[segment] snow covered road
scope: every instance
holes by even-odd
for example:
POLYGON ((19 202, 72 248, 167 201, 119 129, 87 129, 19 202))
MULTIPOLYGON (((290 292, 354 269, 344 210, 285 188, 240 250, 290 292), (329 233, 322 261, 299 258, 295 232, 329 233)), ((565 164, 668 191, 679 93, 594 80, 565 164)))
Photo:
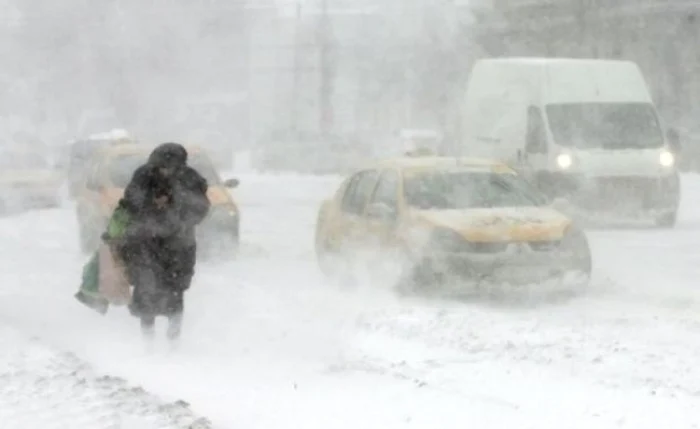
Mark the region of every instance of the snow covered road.
MULTIPOLYGON (((188 298, 183 344, 178 351, 146 351, 140 339, 137 322, 119 307, 103 318, 83 308, 73 299, 84 258, 78 251, 75 219, 71 206, 0 219, 1 257, 5 265, 0 273, 0 325, 40 339, 43 347, 69 352, 91 365, 93 372, 123 378, 168 401, 186 400, 196 414, 205 416, 218 428, 466 428, 561 428, 690 428, 700 426, 700 370, 695 364, 700 354, 700 252, 696 251, 700 234, 700 176, 683 177, 684 206, 676 230, 635 229, 590 231, 594 258, 594 283, 584 295, 570 299, 550 299, 535 290, 519 294, 520 299, 479 297, 467 300, 398 298, 387 292, 366 287, 344 291, 325 284, 317 271, 312 254, 314 224, 318 203, 338 184, 335 178, 243 175, 237 195, 243 212, 243 257, 239 262, 203 264, 188 298)), ((9 399, 0 392, 0 416, 9 399)))

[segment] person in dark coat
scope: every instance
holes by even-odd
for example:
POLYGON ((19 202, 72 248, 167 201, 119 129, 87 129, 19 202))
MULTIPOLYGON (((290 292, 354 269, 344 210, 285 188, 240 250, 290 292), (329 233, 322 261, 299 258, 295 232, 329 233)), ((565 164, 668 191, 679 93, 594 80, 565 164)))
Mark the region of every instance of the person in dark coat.
POLYGON ((167 334, 169 339, 177 339, 180 335, 184 304, 184 292, 189 289, 194 273, 197 246, 195 236, 195 227, 207 216, 210 206, 207 196, 208 182, 195 170, 187 165, 187 152, 182 145, 175 143, 165 143, 154 149, 146 163, 135 171, 119 205, 128 211, 131 218, 124 237, 116 248, 125 266, 128 278, 134 287, 132 299, 129 308, 132 315, 139 317, 143 333, 149 337, 153 336, 156 316, 166 316, 169 321, 167 334))

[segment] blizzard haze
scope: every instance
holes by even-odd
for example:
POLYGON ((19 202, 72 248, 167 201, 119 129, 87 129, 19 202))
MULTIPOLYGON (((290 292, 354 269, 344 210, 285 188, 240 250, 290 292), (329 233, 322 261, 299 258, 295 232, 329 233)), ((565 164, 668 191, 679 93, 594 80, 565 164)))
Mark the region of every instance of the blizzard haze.
POLYGON ((0 0, 3 97, 0 102, 0 427, 4 429, 173 429, 616 428, 694 428, 700 426, 700 293, 698 289, 700 224, 699 78, 700 4, 679 1, 317 0, 142 1, 130 0, 0 0), (125 180, 138 162, 89 157, 89 146, 119 141, 149 146, 168 141, 201 146, 211 162, 203 163, 220 204, 198 228, 212 234, 200 242, 195 278, 186 296, 182 339, 174 345, 164 339, 165 319, 158 318, 156 342, 143 341, 138 320, 124 306, 112 305, 103 316, 75 300, 87 263, 95 252, 125 180), (514 169, 518 181, 457 179, 467 162, 453 162, 456 155, 484 158, 514 169), (346 181, 362 167, 388 157, 401 159, 358 178, 357 187, 346 181), (504 268, 523 275, 510 281, 487 281, 483 271, 504 268), (586 272, 586 255, 593 263, 585 283, 563 281, 571 267, 586 272), (522 281, 538 268, 555 274, 551 280, 522 281), (411 162, 434 173, 422 182, 411 162))

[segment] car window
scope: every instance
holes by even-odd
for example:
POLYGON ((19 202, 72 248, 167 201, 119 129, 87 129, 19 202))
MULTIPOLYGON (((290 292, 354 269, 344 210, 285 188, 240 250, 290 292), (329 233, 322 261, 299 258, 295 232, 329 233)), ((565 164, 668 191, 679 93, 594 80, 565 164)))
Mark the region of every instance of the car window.
POLYGON ((101 168, 100 163, 96 162, 92 162, 87 167, 87 174, 85 178, 85 186, 89 189, 94 191, 98 189, 102 184, 102 180, 100 174, 101 168))
POLYGON ((350 212, 353 198, 357 185, 361 177, 362 173, 358 173, 351 178, 345 188, 341 204, 341 210, 345 212, 350 212))
POLYGON ((220 185, 222 181, 218 172, 209 157, 201 153, 192 153, 188 158, 188 165, 194 169, 205 178, 210 186, 220 185))
POLYGON ((362 214, 370 195, 374 189, 376 183, 378 172, 371 170, 358 173, 351 181, 346 190, 341 207, 344 212, 354 214, 362 214))
POLYGON ((371 202, 381 202, 392 208, 397 208, 398 204, 399 176, 396 171, 391 170, 383 173, 380 178, 372 198, 371 202))
POLYGON ((136 169, 137 169, 146 162, 148 158, 148 154, 142 153, 136 154, 127 154, 113 157, 109 163, 108 168, 109 179, 112 185, 118 188, 126 188, 130 181, 136 169))

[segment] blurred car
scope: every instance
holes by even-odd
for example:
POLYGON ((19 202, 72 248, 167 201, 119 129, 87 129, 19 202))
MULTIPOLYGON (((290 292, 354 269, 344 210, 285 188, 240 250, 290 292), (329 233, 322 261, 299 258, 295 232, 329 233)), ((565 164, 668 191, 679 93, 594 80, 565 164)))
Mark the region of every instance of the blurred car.
POLYGON ((47 159, 40 154, 22 150, 20 151, 4 151, 0 157, 0 212, 17 211, 34 208, 48 208, 60 206, 61 201, 60 191, 62 184, 62 176, 54 170, 47 159))
POLYGON ((116 129, 102 133, 92 134, 88 138, 72 141, 69 148, 65 167, 68 184, 69 193, 71 197, 75 198, 90 169, 95 156, 103 147, 111 145, 132 144, 136 143, 135 139, 125 130, 121 129, 116 129))
MULTIPOLYGON (((106 226, 108 220, 130 181, 135 170, 146 162, 153 148, 145 145, 137 144, 102 147, 97 155, 90 172, 80 188, 77 198, 77 216, 79 225, 81 249, 85 252, 92 252, 98 247, 100 237, 106 226)), ((234 255, 238 248, 240 233, 240 216, 238 208, 227 188, 235 188, 239 183, 237 179, 222 180, 208 155, 202 148, 195 146, 186 146, 188 153, 188 164, 200 173, 209 183, 208 196, 212 206, 206 219, 197 228, 198 248, 204 256, 226 252, 223 256, 234 255)))
POLYGON ((549 280, 570 280, 587 284, 591 271, 591 255, 586 235, 568 217, 552 207, 546 197, 505 165, 487 160, 414 155, 384 161, 354 173, 341 184, 333 197, 323 202, 318 213, 315 241, 316 253, 321 270, 326 274, 347 281, 355 281, 355 273, 366 272, 371 276, 386 273, 393 264, 401 286, 408 289, 430 287, 450 278, 516 284, 534 283, 549 280))

